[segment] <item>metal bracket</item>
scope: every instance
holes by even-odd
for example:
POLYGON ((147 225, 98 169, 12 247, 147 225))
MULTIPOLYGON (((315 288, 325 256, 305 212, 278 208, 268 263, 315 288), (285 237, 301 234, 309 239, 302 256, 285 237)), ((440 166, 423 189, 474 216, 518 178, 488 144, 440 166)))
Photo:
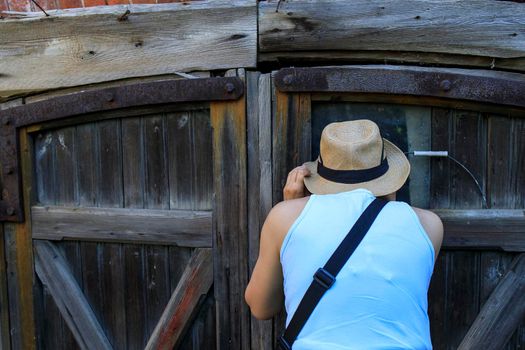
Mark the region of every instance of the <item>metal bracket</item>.
POLYGON ((397 66, 384 66, 355 66, 333 67, 297 68, 285 68, 278 71, 274 77, 275 84, 278 90, 285 92, 331 92, 374 93, 424 96, 473 101, 520 107, 525 107, 525 74, 491 71, 443 68, 397 66))
POLYGON ((0 159, 2 179, 1 183, 2 187, 0 202, 0 221, 24 222, 20 167, 20 159, 18 133, 19 128, 33 124, 96 112, 132 107, 175 103, 180 102, 199 102, 223 100, 236 100, 244 94, 244 83, 239 77, 218 77, 210 78, 167 80, 77 92, 37 102, 0 111, 0 159))

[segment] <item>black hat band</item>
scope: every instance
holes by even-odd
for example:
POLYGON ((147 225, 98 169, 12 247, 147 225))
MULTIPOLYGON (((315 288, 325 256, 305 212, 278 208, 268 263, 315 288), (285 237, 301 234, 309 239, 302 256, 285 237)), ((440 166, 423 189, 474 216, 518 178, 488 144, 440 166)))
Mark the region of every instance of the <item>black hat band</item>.
POLYGON ((353 184, 371 181, 383 175, 388 171, 389 167, 388 162, 386 156, 379 165, 371 168, 366 169, 352 170, 337 170, 328 168, 323 165, 322 162, 321 156, 319 156, 319 160, 317 166, 317 170, 318 174, 327 180, 339 183, 348 184, 353 184))

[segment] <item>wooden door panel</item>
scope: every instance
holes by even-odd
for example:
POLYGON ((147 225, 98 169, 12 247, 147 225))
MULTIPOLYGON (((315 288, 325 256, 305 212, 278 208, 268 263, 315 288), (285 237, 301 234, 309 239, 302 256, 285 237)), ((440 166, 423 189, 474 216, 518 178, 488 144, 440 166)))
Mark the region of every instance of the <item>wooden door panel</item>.
MULTIPOLYGON (((441 95, 438 99, 424 96, 438 96, 425 85, 418 86, 416 78, 409 92, 386 73, 380 77, 369 73, 376 70, 378 74, 384 68, 356 67, 284 69, 274 75, 277 89, 272 129, 273 149, 273 203, 283 198, 281 193, 288 171, 305 161, 315 159, 319 152, 318 146, 322 128, 331 122, 366 118, 376 121, 385 137, 394 141, 403 151, 424 150, 446 151, 468 167, 480 184, 482 193, 487 199, 486 206, 474 181, 464 169, 446 158, 411 158, 412 172, 408 184, 400 191, 399 198, 414 205, 429 208, 446 208, 437 212, 442 216, 445 226, 445 237, 442 251, 437 261, 429 291, 429 312, 433 342, 436 349, 455 349, 459 346, 487 300, 493 302, 489 297, 507 273, 512 274, 508 267, 525 249, 525 218, 522 213, 525 182, 523 172, 523 148, 525 144, 523 129, 523 111, 514 108, 476 103, 476 90, 465 87, 461 92, 471 102, 455 101, 451 96, 441 95)), ((522 322, 506 345, 505 349, 523 348, 524 326, 522 322)), ((413 68, 392 67, 400 73, 413 68)), ((277 317, 277 327, 283 326, 277 317)), ((424 69, 430 74, 434 74, 431 69, 424 69)))
MULTIPOLYGON (((56 246, 86 298, 106 336, 115 349, 143 349, 179 282, 196 246, 211 246, 211 221, 213 172, 208 171, 212 163, 211 127, 208 107, 203 107, 128 118, 103 120, 54 129, 38 131, 34 135, 36 204, 32 220, 34 237, 41 239, 69 239, 73 241, 56 241, 56 246), (190 220, 203 220, 199 233, 191 228, 190 220), (62 230, 64 237, 53 237, 42 235, 42 229, 54 235, 62 230), (192 238, 202 236, 204 240, 199 243, 192 238), (131 234, 132 239, 118 237, 122 235, 131 234), (176 217, 180 214, 181 221, 179 226, 176 217), (110 210, 117 215, 111 219, 110 210)), ((38 309, 51 311, 40 315, 38 323, 40 345, 44 348, 69 349, 76 342, 45 286, 36 293, 38 309)), ((194 315, 195 324, 184 332, 179 342, 181 347, 196 348, 215 340, 214 294, 209 294, 205 302, 200 302, 194 315)))

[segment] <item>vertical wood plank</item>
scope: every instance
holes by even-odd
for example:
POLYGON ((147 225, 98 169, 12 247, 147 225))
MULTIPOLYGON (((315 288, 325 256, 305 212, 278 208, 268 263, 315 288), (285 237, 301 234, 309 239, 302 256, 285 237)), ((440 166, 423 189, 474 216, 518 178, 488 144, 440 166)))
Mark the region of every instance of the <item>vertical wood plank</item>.
POLYGON ((250 321, 249 311, 244 300, 244 292, 248 279, 247 243, 246 170, 246 121, 245 98, 243 97, 236 101, 228 102, 211 102, 210 109, 213 132, 213 165, 215 194, 214 227, 214 291, 216 300, 217 326, 217 348, 222 349, 237 348, 246 349, 250 347, 250 321))
POLYGON ((77 162, 77 183, 78 191, 77 202, 79 206, 93 207, 96 203, 96 196, 97 192, 96 188, 98 181, 97 163, 98 153, 97 134, 94 124, 85 124, 76 126, 76 147, 75 149, 77 154, 76 159, 83 161, 77 162))
MULTIPOLYGON (((100 159, 99 132, 98 127, 96 123, 91 123, 76 126, 76 147, 77 159, 82 159, 82 161, 77 163, 77 183, 78 191, 77 202, 80 207, 90 207, 97 206, 99 198, 98 193, 100 159)), ((101 257, 99 249, 99 244, 95 242, 80 242, 80 248, 81 260, 83 269, 81 286, 84 294, 103 329, 106 329, 105 323, 102 313, 103 308, 102 303, 102 290, 99 282, 101 279, 101 257)))
POLYGON ((446 319, 445 314, 448 308, 447 305, 447 273, 448 259, 450 255, 445 252, 441 252, 438 257, 435 264, 434 270, 429 288, 429 298, 428 311, 430 323, 431 336, 432 344, 436 350, 444 349, 448 338, 445 332, 446 324, 445 326, 446 319))
POLYGON ((98 182, 97 186, 98 192, 97 198, 98 202, 98 206, 105 207, 121 207, 123 202, 122 167, 120 135, 120 128, 118 120, 109 120, 97 122, 98 140, 98 153, 99 157, 98 176, 98 182))
MULTIPOLYGON (((168 159, 166 118, 161 115, 154 115, 143 118, 144 132, 145 185, 144 200, 145 208, 158 209, 169 209, 169 202, 168 181, 169 177, 167 159, 168 159)), ((146 322, 146 337, 149 338, 170 297, 170 287, 168 257, 168 248, 163 246, 145 246, 145 273, 147 317, 146 322)))
MULTIPOLYGON (((167 129, 170 205, 170 209, 184 209, 211 210, 213 206, 213 173, 210 169, 213 157, 212 152, 212 131, 210 122, 209 109, 203 105, 202 109, 194 109, 187 111, 167 114, 167 129)), ((180 345, 180 349, 194 349, 207 348, 211 339, 215 345, 214 311, 209 305, 213 305, 213 292, 208 296, 209 302, 203 304, 191 327, 180 345)), ((175 289, 194 249, 178 247, 169 247, 169 269, 171 288, 171 293, 175 289)))
MULTIPOLYGON (((450 162, 447 158, 435 157, 431 159, 431 175, 430 204, 431 208, 450 208, 450 183, 448 180, 450 177, 450 162)), ((431 118, 431 142, 432 150, 449 150, 449 132, 451 120, 451 111, 446 109, 437 108, 433 108, 431 118)))
MULTIPOLYGON (((145 266, 144 245, 124 244, 123 249, 125 272, 125 291, 124 289, 126 316, 126 342, 128 349, 133 350, 143 349, 147 342, 146 333, 146 288, 144 283, 145 277, 144 264, 145 266)), ((145 176, 144 157, 143 122, 141 117, 122 119, 121 124, 123 163, 124 207, 131 208, 144 208, 144 182, 145 176)))
MULTIPOLYGON (((115 349, 126 349, 126 319, 124 298, 122 294, 117 292, 125 287, 122 248, 122 244, 100 244, 98 248, 100 278, 99 283, 102 294, 101 298, 102 304, 101 310, 107 336, 115 349)), ((122 207, 123 203, 121 132, 120 120, 108 120, 97 123, 98 136, 99 164, 97 168, 99 173, 97 190, 98 188, 97 204, 101 207, 122 207)))
POLYGON ((75 129, 72 127, 68 127, 57 130, 53 132, 53 137, 55 149, 54 179, 56 195, 56 201, 59 205, 70 206, 76 203, 76 162, 75 139, 75 129))
MULTIPOLYGON (((297 166, 311 160, 311 100, 309 94, 288 94, 277 91, 275 94, 276 106, 275 114, 273 118, 272 133, 272 153, 273 177, 272 181, 273 191, 273 203, 275 204, 283 199, 283 195, 282 191, 286 182, 288 172, 297 166)), ((278 335, 284 330, 285 324, 285 313, 283 306, 283 310, 279 315, 274 318, 274 348, 277 348, 276 340, 278 335)))
MULTIPOLYGON (((487 156, 486 158, 487 132, 486 118, 477 112, 459 111, 454 111, 454 123, 450 143, 450 152, 453 156, 470 170, 479 182, 483 191, 485 192, 487 156)), ((482 201, 481 196, 474 182, 464 170, 457 166, 454 166, 451 172, 452 177, 450 180, 452 184, 451 199, 454 208, 468 209, 469 208, 482 208, 482 201)))
MULTIPOLYGON (((76 165, 77 161, 76 156, 76 143, 75 141, 76 131, 74 127, 69 127, 56 130, 53 133, 53 137, 55 153, 53 172, 56 194, 56 205, 71 206, 77 204, 77 182, 76 165)), ((80 256, 80 243, 76 242, 62 242, 58 245, 67 259, 69 267, 77 281, 82 281, 82 268, 80 256)), ((78 347, 72 333, 69 329, 66 322, 60 314, 58 308, 54 305, 49 305, 49 309, 56 317, 54 320, 50 319, 46 322, 59 322, 56 327, 59 332, 59 340, 60 348, 67 349, 73 349, 78 347)), ((45 297, 45 302, 55 304, 55 302, 46 290, 45 297)))
MULTIPOLYGON (((248 219, 249 269, 250 275, 256 262, 259 249, 259 239, 260 221, 262 220, 259 216, 260 213, 259 208, 261 204, 260 191, 259 187, 261 179, 260 154, 261 141, 259 137, 259 105, 260 101, 259 82, 260 72, 247 72, 246 82, 247 116, 246 118, 247 128, 247 194, 250 199, 248 202, 248 219)), ((267 103, 272 103, 268 99, 267 103)))
POLYGON ((7 265, 9 310, 11 333, 11 348, 36 349, 33 288, 33 254, 31 234, 30 206, 32 199, 32 145, 25 129, 21 129, 19 136, 20 157, 21 163, 24 210, 26 217, 25 223, 9 224, 4 224, 4 236, 6 247, 5 254, 7 265))
MULTIPOLYGON (((525 192, 525 175, 523 170, 525 166, 525 123, 523 119, 491 115, 488 118, 488 131, 487 200, 491 208, 523 208, 525 204, 524 196, 519 194, 525 192)), ((483 252, 482 257, 484 264, 482 271, 484 279, 481 286, 484 297, 491 293, 509 265, 511 258, 508 254, 500 252, 483 252)), ((506 349, 516 349, 525 346, 525 324, 523 322, 507 343, 506 349)), ((481 305, 486 298, 482 298, 481 305)))
MULTIPOLYGON (((68 188, 67 184, 72 184, 71 177, 63 179, 64 169, 67 169, 69 164, 72 164, 71 159, 67 160, 67 153, 64 148, 71 145, 69 142, 66 147, 64 137, 64 133, 60 133, 61 139, 59 143, 57 131, 49 131, 37 134, 35 144, 36 180, 38 199, 42 204, 56 204, 62 201, 67 202, 68 198, 64 198, 68 188)), ((70 343, 71 339, 66 329, 64 334, 64 322, 55 303, 48 290, 44 287, 35 294, 35 298, 42 298, 35 302, 35 307, 41 307, 41 309, 35 309, 39 321, 44 329, 38 333, 42 336, 42 344, 47 348, 63 349, 63 345, 60 340, 64 339, 66 343, 70 343)))
POLYGON ((522 119, 499 116, 489 116, 488 123, 488 198, 491 208, 523 208, 525 205, 524 195, 517 195, 525 190, 525 175, 523 169, 525 169, 525 121, 522 119))
POLYGON ((191 209, 193 200, 193 191, 194 186, 192 186, 193 172, 192 160, 193 156, 193 149, 191 143, 192 133, 190 119, 190 112, 179 112, 177 113, 170 113, 167 115, 168 147, 169 171, 169 182, 170 208, 175 209, 191 209))
POLYGON ((479 252, 463 251, 446 252, 449 257, 449 263, 447 267, 447 308, 445 311, 445 316, 447 320, 445 324, 445 333, 448 335, 446 340, 448 349, 456 349, 470 327, 479 312, 479 291, 480 281, 479 252))
POLYGON ((0 224, 0 349, 10 349, 10 339, 9 316, 9 304, 7 286, 7 274, 6 263, 4 233, 4 228, 3 224, 0 224))
POLYGON ((146 330, 146 296, 144 263, 144 247, 140 245, 125 244, 123 248, 125 271, 125 290, 124 290, 126 314, 126 344, 130 350, 135 350, 143 349, 147 341, 146 330))
POLYGON ((190 112, 191 141, 192 151, 191 155, 192 167, 192 209, 201 210, 211 210, 213 206, 212 200, 213 188, 213 172, 210 170, 213 163, 212 129, 211 128, 209 110, 196 110, 190 112))
POLYGON ((61 318, 59 310, 52 298, 51 294, 47 288, 43 286, 43 291, 44 309, 42 310, 45 314, 45 321, 42 326, 43 326, 43 345, 45 349, 65 349, 62 342, 63 330, 63 322, 61 318))
POLYGON ((54 173, 55 143, 53 139, 54 136, 52 131, 48 131, 46 132, 38 133, 36 137, 35 146, 35 162, 36 172, 37 200, 43 204, 50 204, 54 205, 56 202, 55 178, 54 173))
POLYGON ((167 191, 168 185, 167 150, 165 120, 162 115, 157 115, 148 117, 144 119, 144 131, 145 153, 144 157, 146 166, 145 173, 145 203, 147 208, 164 209, 169 209, 169 199, 167 191))
MULTIPOLYGON (((247 72, 247 154, 248 168, 247 172, 248 190, 248 222, 249 248, 248 255, 250 276, 258 256, 260 231, 265 218, 272 205, 271 198, 272 189, 271 182, 271 74, 262 75, 257 72, 247 72)), ((273 343, 272 320, 260 321, 251 316, 251 349, 272 349, 273 343)))
POLYGON ((275 204, 283 199, 282 190, 286 182, 288 172, 307 161, 311 161, 311 100, 309 94, 287 94, 280 92, 276 92, 276 116, 274 117, 273 138, 273 199, 275 204))
MULTIPOLYGON (((445 279, 439 280, 432 286, 431 297, 436 297, 440 290, 446 290, 445 308, 442 313, 433 313, 433 334, 438 335, 433 345, 439 349, 455 349, 459 344, 475 318, 479 310, 480 289, 481 281, 480 252, 470 251, 443 251, 442 254, 446 256, 446 266, 437 266, 446 270, 445 279)), ((472 171, 484 191, 487 177, 486 171, 487 159, 486 147, 487 139, 487 125, 484 116, 476 112, 440 109, 434 108, 432 114, 432 147, 436 150, 448 150, 450 154, 472 171)), ((443 159, 437 159, 432 161, 431 198, 431 207, 460 208, 482 208, 482 200, 476 185, 467 173, 453 162, 443 159)), ((437 300, 431 299, 431 309, 432 304, 441 302, 438 296, 437 300)))
POLYGON ((121 142, 122 152, 124 199, 124 207, 131 208, 144 208, 144 180, 145 176, 144 171, 144 153, 143 149, 144 145, 142 125, 142 118, 138 117, 121 119, 121 133, 122 137, 121 142))

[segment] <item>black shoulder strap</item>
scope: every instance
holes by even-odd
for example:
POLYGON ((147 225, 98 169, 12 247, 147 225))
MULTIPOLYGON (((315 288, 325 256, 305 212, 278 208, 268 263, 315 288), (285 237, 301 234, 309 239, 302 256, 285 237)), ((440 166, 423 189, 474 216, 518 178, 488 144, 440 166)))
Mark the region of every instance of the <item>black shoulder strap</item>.
POLYGON ((319 268, 313 277, 313 280, 302 299, 295 312, 288 326, 285 330, 283 335, 277 340, 282 350, 291 350, 294 342, 311 314, 326 291, 332 286, 336 279, 335 278, 362 240, 381 210, 387 203, 387 201, 376 198, 365 210, 358 219, 349 232, 329 259, 323 268, 319 268))

